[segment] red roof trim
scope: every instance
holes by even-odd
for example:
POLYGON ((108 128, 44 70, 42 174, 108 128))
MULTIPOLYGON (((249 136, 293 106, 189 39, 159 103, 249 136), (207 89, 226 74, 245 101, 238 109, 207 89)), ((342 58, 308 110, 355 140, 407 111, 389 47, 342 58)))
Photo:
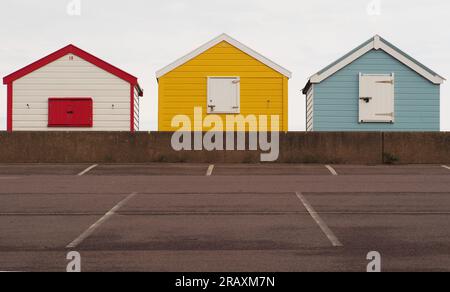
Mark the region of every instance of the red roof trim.
POLYGON ((3 78, 3 84, 9 84, 22 77, 65 56, 68 54, 73 54, 114 75, 128 82, 132 85, 137 85, 138 83, 137 78, 106 62, 84 51, 73 45, 69 45, 35 62, 3 78))

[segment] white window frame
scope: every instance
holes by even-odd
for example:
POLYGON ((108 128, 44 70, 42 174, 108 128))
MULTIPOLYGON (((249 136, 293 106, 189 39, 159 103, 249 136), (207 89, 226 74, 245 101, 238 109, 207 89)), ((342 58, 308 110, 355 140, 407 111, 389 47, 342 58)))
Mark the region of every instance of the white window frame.
POLYGON ((359 75, 359 82, 358 103, 359 113, 358 122, 361 124, 394 124, 396 121, 395 100, 395 73, 377 74, 364 73, 360 72, 359 75), (361 117, 361 104, 360 100, 361 96, 360 88, 363 75, 364 76, 375 76, 386 77, 390 76, 393 80, 392 105, 393 112, 392 116, 392 120, 362 120, 361 117))
POLYGON ((241 77, 239 76, 208 76, 207 79, 207 113, 210 114, 240 114, 241 110, 241 77), (237 102, 238 106, 239 107, 234 110, 226 111, 212 111, 210 107, 210 81, 214 79, 235 79, 237 82, 237 102))

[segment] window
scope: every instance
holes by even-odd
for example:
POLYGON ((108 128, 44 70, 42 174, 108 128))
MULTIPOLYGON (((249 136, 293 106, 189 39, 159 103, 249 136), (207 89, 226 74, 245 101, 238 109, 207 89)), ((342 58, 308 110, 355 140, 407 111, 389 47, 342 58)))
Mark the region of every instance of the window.
POLYGON ((50 98, 48 106, 48 127, 93 127, 93 102, 91 98, 50 98))
POLYGON ((207 95, 208 99, 207 103, 208 109, 208 114, 236 114, 240 113, 240 77, 209 77, 208 80, 208 93, 207 95))
POLYGON ((359 123, 394 123, 395 119, 395 81, 394 74, 364 74, 360 73, 359 108, 359 123))

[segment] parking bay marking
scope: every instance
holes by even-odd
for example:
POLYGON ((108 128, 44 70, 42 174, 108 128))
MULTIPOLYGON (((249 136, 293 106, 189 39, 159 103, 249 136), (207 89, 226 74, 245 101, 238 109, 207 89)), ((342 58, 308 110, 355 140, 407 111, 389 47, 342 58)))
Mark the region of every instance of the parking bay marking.
POLYGON ((118 210, 134 197, 138 194, 137 193, 133 193, 129 195, 115 206, 107 213, 104 216, 91 226, 77 238, 72 242, 68 245, 67 244, 66 248, 75 248, 80 245, 83 241, 92 235, 95 231, 97 229, 104 223, 113 216, 115 215, 118 210))
POLYGON ((214 167, 215 167, 214 165, 210 165, 208 168, 206 175, 207 176, 212 176, 213 170, 214 172, 214 167))
POLYGON ((450 170, 450 167, 446 165, 442 165, 443 168, 450 170))
POLYGON ((325 165, 326 168, 330 171, 333 176, 338 176, 338 174, 336 170, 331 166, 329 165, 325 165))
POLYGON ((322 219, 307 200, 300 192, 296 192, 297 197, 298 197, 311 216, 315 221, 330 241, 334 247, 343 247, 343 245, 332 231, 322 219))
POLYGON ((86 169, 78 174, 78 176, 82 176, 84 175, 95 168, 98 167, 98 164, 95 164, 91 166, 86 169))

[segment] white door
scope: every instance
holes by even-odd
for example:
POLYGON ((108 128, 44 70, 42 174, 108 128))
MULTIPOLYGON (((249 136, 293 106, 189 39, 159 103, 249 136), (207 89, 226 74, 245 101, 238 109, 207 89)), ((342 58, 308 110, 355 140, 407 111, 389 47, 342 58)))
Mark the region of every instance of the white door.
POLYGON ((393 123, 395 120, 395 81, 394 74, 385 75, 367 74, 360 74, 359 107, 359 123, 393 123))
POLYGON ((209 77, 208 80, 208 114, 236 114, 240 113, 240 77, 209 77))

